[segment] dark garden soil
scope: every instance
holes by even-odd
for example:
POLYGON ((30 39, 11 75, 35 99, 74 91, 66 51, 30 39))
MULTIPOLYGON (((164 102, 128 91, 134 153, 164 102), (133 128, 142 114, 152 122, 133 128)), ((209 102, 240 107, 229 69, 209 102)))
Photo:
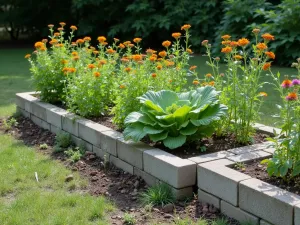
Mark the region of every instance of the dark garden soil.
POLYGON ((253 161, 248 163, 243 166, 243 165, 237 167, 237 165, 233 168, 237 170, 254 178, 256 178, 265 182, 273 185, 283 189, 290 192, 300 195, 300 176, 299 176, 295 178, 290 181, 286 181, 281 178, 274 177, 274 176, 270 177, 267 172, 267 167, 268 166, 260 164, 261 160, 259 161, 253 161))
MULTIPOLYGON (((149 187, 144 182, 141 178, 129 174, 112 166, 108 168, 104 168, 104 162, 91 152, 86 152, 85 156, 76 163, 71 163, 63 153, 54 153, 52 149, 55 141, 55 135, 35 125, 30 119, 22 117, 17 117, 18 124, 9 130, 5 130, 1 119, 0 121, 0 132, 12 135, 16 138, 23 141, 26 145, 33 146, 40 153, 48 155, 53 159, 63 164, 72 171, 78 171, 81 176, 89 181, 87 190, 91 195, 96 196, 103 195, 115 203, 117 210, 110 215, 110 224, 120 225, 124 223, 123 217, 125 212, 132 214, 135 218, 138 225, 153 224, 169 224, 173 223, 175 218, 189 218, 196 221, 198 218, 209 219, 214 219, 224 217, 218 210, 211 205, 199 202, 196 197, 185 201, 178 201, 172 205, 168 205, 164 207, 155 207, 148 210, 139 203, 139 195, 149 187), (42 150, 38 147, 46 142, 48 149, 42 150)), ((230 225, 236 225, 240 223, 228 218, 230 225)), ((66 178, 66 182, 72 174, 66 178)))

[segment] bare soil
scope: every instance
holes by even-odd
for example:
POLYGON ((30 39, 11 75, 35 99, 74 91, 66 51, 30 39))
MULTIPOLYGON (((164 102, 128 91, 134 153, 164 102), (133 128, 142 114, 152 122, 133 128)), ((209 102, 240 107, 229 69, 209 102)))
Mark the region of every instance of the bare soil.
MULTIPOLYGON (((148 187, 144 181, 140 178, 130 174, 112 166, 107 169, 103 166, 104 162, 91 152, 87 152, 82 159, 75 163, 70 162, 64 153, 53 153, 53 148, 55 140, 55 135, 48 131, 41 128, 36 125, 28 118, 21 117, 17 118, 18 124, 7 131, 3 125, 3 120, 0 120, 0 133, 4 133, 12 135, 16 138, 23 141, 27 145, 34 147, 37 152, 48 155, 53 159, 63 164, 72 171, 78 171, 81 176, 89 181, 87 190, 91 195, 96 196, 103 195, 115 203, 117 210, 110 215, 110 224, 119 225, 124 224, 123 216, 125 212, 132 214, 135 218, 138 225, 153 224, 173 224, 176 218, 189 218, 195 221, 200 218, 209 220, 224 217, 216 208, 209 204, 198 202, 196 194, 195 197, 184 201, 175 201, 173 210, 166 212, 165 208, 158 206, 148 210, 140 204, 139 199, 140 194, 145 191, 148 187), (42 150, 38 147, 46 142, 48 149, 42 150)), ((237 221, 228 218, 229 225, 239 225, 237 221)))
POLYGON ((256 178, 265 182, 273 185, 295 194, 300 194, 300 176, 294 178, 288 181, 285 180, 281 178, 274 177, 274 176, 270 177, 267 172, 267 167, 266 165, 262 165, 259 160, 258 162, 257 160, 245 164, 245 167, 235 167, 233 168, 237 170, 254 178, 256 178))

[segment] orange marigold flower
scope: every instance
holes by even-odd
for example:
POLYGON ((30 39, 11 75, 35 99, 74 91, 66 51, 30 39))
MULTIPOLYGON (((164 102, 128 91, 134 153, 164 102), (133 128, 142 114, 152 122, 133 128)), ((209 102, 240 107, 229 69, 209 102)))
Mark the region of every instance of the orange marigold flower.
POLYGON ((56 44, 58 41, 59 40, 53 39, 49 42, 52 46, 53 45, 56 44))
POLYGON ((209 74, 204 75, 209 78, 213 76, 212 75, 211 73, 207 73, 209 74))
POLYGON ((73 57, 74 56, 78 56, 78 52, 75 51, 71 53, 73 57))
POLYGON ((223 53, 227 53, 226 54, 231 52, 232 50, 232 48, 227 46, 228 47, 222 48, 221 52, 223 53))
POLYGON ((102 43, 106 41, 106 37, 102 36, 100 36, 96 39, 101 43, 102 43))
POLYGON ((243 57, 240 55, 236 55, 235 54, 234 59, 239 60, 241 60, 243 57))
POLYGON ((130 44, 132 43, 128 44, 128 47, 132 47, 130 48, 134 47, 134 44, 130 44))
POLYGON ((260 91, 259 96, 266 97, 267 97, 267 93, 265 92, 261 92, 260 91))
POLYGON ((125 45, 121 43, 119 44, 119 48, 124 49, 125 47, 125 45))
MULTIPOLYGON (((40 51, 46 51, 48 49, 44 46, 40 48, 40 51)), ((59 47, 61 47, 60 45, 59 47)))
POLYGON ((226 41, 222 41, 221 44, 224 45, 228 45, 232 42, 229 40, 224 40, 226 41))
POLYGON ((77 71, 76 70, 75 68, 69 68, 69 72, 73 73, 77 71))
POLYGON ((72 59, 76 61, 80 59, 80 57, 78 56, 74 56, 72 59))
POLYGON ((236 47, 240 44, 236 41, 231 41, 230 44, 231 47, 236 47))
POLYGON ((169 83, 172 83, 172 79, 171 80, 170 78, 169 83))
POLYGON ((152 63, 153 62, 157 60, 157 57, 152 55, 149 59, 152 63))
POLYGON ((193 84, 195 85, 199 85, 200 82, 197 80, 193 80, 193 84))
POLYGON ((162 68, 162 65, 157 65, 156 69, 157 68, 159 70, 163 69, 162 68))
POLYGON ((124 57, 122 59, 121 57, 121 62, 126 63, 130 62, 129 61, 129 59, 124 57))
POLYGON ((61 62, 63 64, 67 64, 68 62, 68 60, 62 59, 61 62))
POLYGON ((132 59, 135 61, 141 61, 142 60, 142 56, 140 55, 135 54, 137 55, 132 55, 132 59))
POLYGON ((63 47, 65 45, 61 43, 54 45, 57 47, 63 47))
POLYGON ((131 70, 132 69, 128 67, 127 66, 124 70, 129 73, 131 70))
POLYGON ((167 67, 168 65, 169 67, 174 65, 175 63, 172 61, 166 60, 165 62, 167 67))
POLYGON ((134 37, 133 42, 137 43, 141 42, 142 38, 135 38, 134 37))
POLYGON ((171 42, 167 40, 167 41, 162 42, 162 46, 166 47, 167 49, 171 44, 171 42))
POLYGON ((154 79, 155 77, 156 79, 157 75, 156 73, 152 73, 151 75, 154 79))
POLYGON ((50 24, 47 26, 51 29, 55 26, 52 24, 50 24))
POLYGON ((249 44, 251 42, 246 38, 242 38, 238 40, 239 47, 240 46, 242 46, 243 47, 249 44))
POLYGON ((274 37, 274 36, 268 33, 266 33, 262 35, 262 37, 263 39, 268 41, 276 39, 274 37))
POLYGON ((149 49, 146 50, 147 55, 148 54, 152 54, 156 52, 155 50, 149 48, 149 49))
POLYGON ((213 86, 216 84, 214 83, 216 82, 212 81, 208 83, 208 85, 213 86))
POLYGON ((101 76, 100 75, 100 72, 96 71, 95 73, 94 71, 94 76, 97 77, 101 76))
POLYGON ((84 42, 84 40, 82 39, 77 39, 76 42, 78 44, 83 44, 84 42))
POLYGON ((265 52, 265 53, 269 58, 274 59, 275 59, 275 54, 272 52, 265 52))
POLYGON ((100 44, 105 46, 109 43, 106 42, 101 42, 100 44))
POLYGON ((270 68, 271 64, 270 62, 266 63, 265 63, 262 68, 264 70, 268 70, 270 68))
POLYGON ((224 40, 227 40, 231 38, 231 36, 229 35, 224 35, 220 37, 224 40))
POLYGON ((115 42, 118 42, 121 41, 117 38, 113 38, 115 42))
POLYGON ((95 50, 94 49, 93 54, 97 55, 98 53, 99 55, 99 51, 95 50))
POLYGON ((292 86, 292 81, 288 79, 286 79, 282 82, 281 87, 286 88, 288 88, 292 86))
POLYGON ((119 87, 120 89, 124 89, 125 87, 125 85, 120 85, 119 87))
POLYGON ((56 37, 60 36, 60 33, 59 32, 55 32, 54 35, 56 37))
POLYGON ((126 46, 127 46, 132 43, 130 42, 132 41, 126 41, 122 43, 126 46))
POLYGON ((194 65, 195 66, 192 66, 191 65, 190 70, 194 70, 198 67, 194 65))
POLYGON ((88 64, 88 68, 91 69, 93 69, 97 67, 93 64, 88 64))
POLYGON ((26 58, 27 59, 31 57, 31 54, 26 54, 24 58, 26 58))
POLYGON ((111 48, 110 48, 105 51, 109 54, 112 54, 116 52, 116 51, 111 48))
POLYGON ((66 24, 67 23, 63 22, 58 23, 63 27, 66 25, 66 24))
POLYGON ((42 39, 43 44, 44 43, 47 43, 48 41, 48 39, 42 39))
POLYGON ((293 92, 289 93, 286 97, 286 100, 291 101, 297 100, 298 98, 297 94, 298 93, 293 92))
POLYGON ((71 28, 70 29, 74 31, 77 30, 77 27, 73 25, 69 27, 71 28))
POLYGON ((191 49, 187 48, 186 51, 187 52, 190 54, 192 54, 193 53, 191 49))
POLYGON ((256 28, 252 30, 253 33, 257 35, 260 31, 261 30, 256 28))
POLYGON ((91 38, 87 36, 88 37, 84 37, 83 40, 87 42, 91 41, 91 38))
POLYGON ((159 51, 159 56, 163 58, 167 56, 167 52, 165 51, 161 51, 160 53, 159 51))
POLYGON ((44 43, 42 42, 36 42, 34 46, 35 48, 40 49, 40 48, 44 47, 44 43))
POLYGON ((261 51, 267 49, 267 45, 264 43, 259 43, 255 46, 261 51))
POLYGON ((63 27, 59 27, 57 30, 59 31, 63 31, 65 29, 63 27))
POLYGON ((174 37, 176 39, 180 38, 181 34, 182 33, 176 32, 178 33, 172 33, 172 37, 174 37))
POLYGON ((104 59, 100 59, 102 60, 99 60, 99 64, 102 65, 106 64, 107 62, 108 61, 104 59))
POLYGON ((192 25, 187 24, 186 24, 182 26, 181 29, 182 30, 187 30, 192 27, 190 26, 192 25))
POLYGON ((72 47, 77 46, 76 42, 72 42, 71 45, 74 46, 72 47))

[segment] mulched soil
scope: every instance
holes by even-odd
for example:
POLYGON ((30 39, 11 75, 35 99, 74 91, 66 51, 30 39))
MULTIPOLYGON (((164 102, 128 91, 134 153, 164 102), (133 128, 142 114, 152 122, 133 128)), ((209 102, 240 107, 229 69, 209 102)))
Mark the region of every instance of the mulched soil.
POLYGON ((281 178, 274 177, 274 176, 270 177, 267 172, 267 168, 266 165, 262 165, 260 162, 262 161, 253 161, 246 164, 245 163, 245 167, 238 167, 240 168, 235 167, 233 168, 254 178, 256 178, 265 182, 273 185, 293 193, 300 195, 300 176, 297 177, 290 181, 286 181, 281 178))
MULTIPOLYGON (((177 201, 172 208, 168 207, 157 207, 147 210, 139 204, 139 195, 149 187, 144 182, 141 178, 129 174, 112 166, 107 169, 104 168, 104 162, 99 158, 95 156, 92 152, 88 152, 81 160, 76 163, 71 163, 63 153, 54 153, 52 150, 55 140, 55 135, 33 124, 31 120, 23 117, 19 117, 17 126, 13 127, 9 130, 4 129, 2 120, 0 120, 0 132, 9 134, 22 141, 27 145, 34 147, 39 152, 50 156, 64 165, 73 171, 78 171, 81 176, 89 180, 87 191, 94 196, 104 195, 118 206, 116 211, 110 215, 110 224, 119 225, 124 223, 123 216, 125 212, 132 214, 136 218, 137 224, 151 224, 156 223, 160 224, 173 223, 175 218, 190 218, 195 221, 199 218, 208 219, 212 219, 224 217, 218 210, 211 205, 199 202, 196 197, 186 201, 177 201), (43 150, 39 149, 39 145, 45 143, 49 146, 47 150, 43 150)), ((231 225, 240 224, 232 219, 228 219, 231 225)))

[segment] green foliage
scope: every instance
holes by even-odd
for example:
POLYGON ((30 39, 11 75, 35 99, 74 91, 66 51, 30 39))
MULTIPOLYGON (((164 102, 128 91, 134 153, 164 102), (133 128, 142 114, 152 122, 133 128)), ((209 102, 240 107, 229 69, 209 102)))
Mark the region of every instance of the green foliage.
POLYGON ((84 154, 85 151, 83 151, 85 150, 79 147, 75 147, 73 150, 73 148, 69 148, 69 149, 63 152, 70 158, 71 162, 75 163, 75 162, 79 161, 84 154))
POLYGON ((124 223, 122 224, 128 225, 132 225, 136 224, 136 221, 135 216, 128 213, 125 213, 124 216, 124 223))
POLYGON ((264 17, 264 21, 261 25, 263 31, 271 32, 274 36, 275 34, 276 42, 270 43, 270 48, 275 50, 276 53, 278 53, 276 63, 283 65, 287 65, 298 57, 300 56, 300 27, 298 22, 300 19, 300 0, 284 0, 278 5, 271 10, 261 9, 257 10, 257 15, 264 17))
POLYGON ((41 144, 40 144, 39 148, 42 150, 44 150, 48 149, 48 145, 45 143, 41 144))
POLYGON ((4 128, 8 130, 15 126, 19 125, 18 124, 17 120, 13 117, 9 119, 5 119, 3 122, 4 128))
POLYGON ((182 146, 187 140, 191 140, 209 136, 214 132, 214 122, 218 120, 226 114, 227 107, 219 103, 217 98, 219 94, 212 86, 205 86, 189 92, 180 93, 178 94, 172 91, 166 91, 164 90, 157 92, 150 91, 138 98, 142 106, 139 112, 134 112, 128 115, 125 120, 126 128, 123 133, 126 139, 130 138, 137 141, 148 135, 151 140, 155 142, 162 141, 166 147, 173 149, 182 146))
POLYGON ((55 140, 55 145, 62 148, 66 148, 70 146, 72 144, 71 135, 68 133, 64 131, 61 131, 56 135, 55 140))
POLYGON ((141 203, 144 205, 149 205, 156 206, 154 205, 163 206, 166 204, 175 202, 175 196, 170 186, 164 183, 160 183, 148 188, 145 192, 141 194, 140 199, 141 203))

